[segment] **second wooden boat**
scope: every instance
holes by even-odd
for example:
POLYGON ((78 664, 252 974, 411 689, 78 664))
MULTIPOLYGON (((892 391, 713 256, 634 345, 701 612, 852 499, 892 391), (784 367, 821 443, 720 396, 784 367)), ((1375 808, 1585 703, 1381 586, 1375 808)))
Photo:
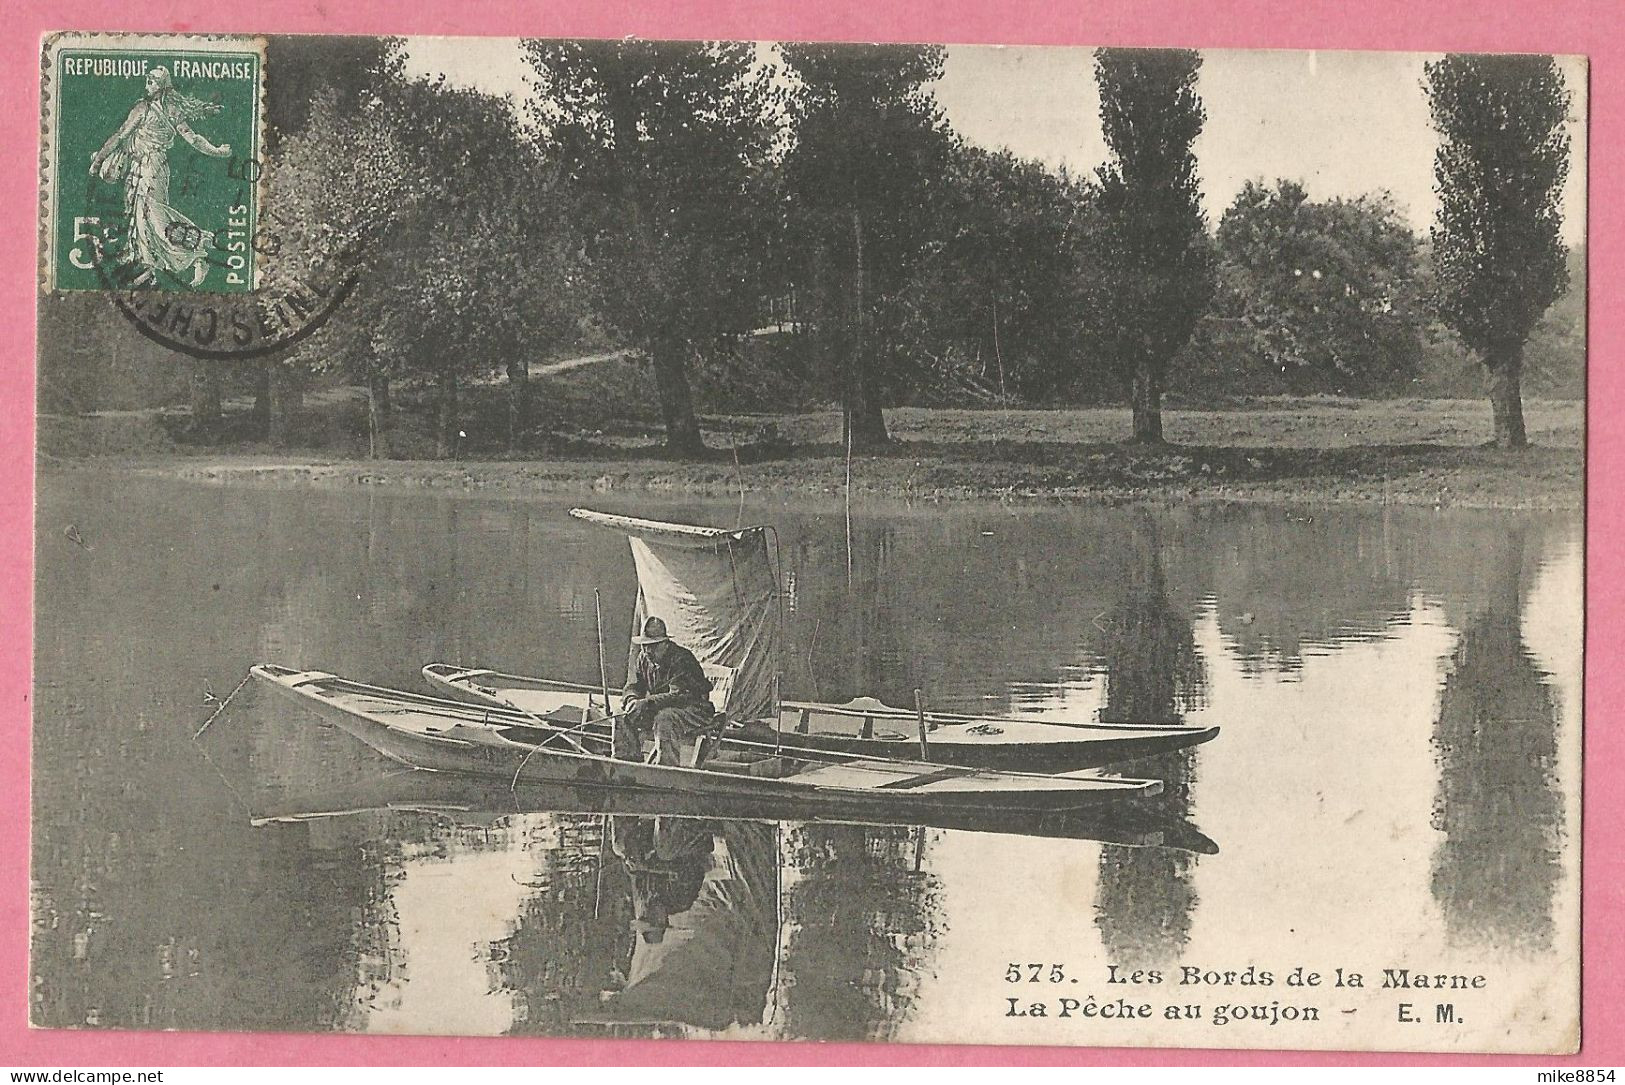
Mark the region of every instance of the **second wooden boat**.
MULTIPOLYGON (((1099 767, 1175 751, 1211 741, 1220 729, 1151 724, 1097 724, 1063 723, 939 712, 926 713, 928 759, 934 763, 1016 771, 1070 771, 1099 767)), ((776 726, 771 717, 737 724, 727 734, 794 748, 890 758, 919 757, 918 722, 916 714, 867 697, 844 704, 782 701, 776 726)), ((600 689, 587 685, 433 662, 421 670, 426 681, 439 692, 481 703, 544 716, 561 711, 579 711, 590 702, 596 710, 606 711, 600 689)))

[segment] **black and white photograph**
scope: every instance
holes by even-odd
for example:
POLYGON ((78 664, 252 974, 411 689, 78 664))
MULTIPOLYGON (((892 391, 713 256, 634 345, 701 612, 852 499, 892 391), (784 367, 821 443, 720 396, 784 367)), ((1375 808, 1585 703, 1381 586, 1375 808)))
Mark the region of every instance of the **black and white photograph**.
POLYGON ((1586 344, 1587 59, 1553 55, 789 42, 77 33, 42 45, 28 1022, 36 1029, 700 1039, 1565 1055, 1579 1050, 1586 344))

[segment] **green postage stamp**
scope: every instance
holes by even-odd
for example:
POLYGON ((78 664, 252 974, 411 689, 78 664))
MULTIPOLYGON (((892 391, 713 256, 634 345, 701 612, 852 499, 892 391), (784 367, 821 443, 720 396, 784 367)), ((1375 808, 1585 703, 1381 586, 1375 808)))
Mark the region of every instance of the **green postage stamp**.
POLYGON ((254 235, 259 216, 264 42, 260 38, 177 35, 57 34, 44 41, 42 78, 46 103, 43 165, 43 277, 53 290, 152 290, 207 293, 249 293, 256 284, 254 235))

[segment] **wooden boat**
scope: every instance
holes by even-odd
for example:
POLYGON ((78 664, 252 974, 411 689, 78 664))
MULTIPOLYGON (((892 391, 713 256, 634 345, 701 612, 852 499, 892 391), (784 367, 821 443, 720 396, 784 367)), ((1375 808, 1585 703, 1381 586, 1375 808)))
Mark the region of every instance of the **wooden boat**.
POLYGON ((801 807, 834 811, 876 809, 894 812, 971 809, 1068 810, 1111 799, 1159 794, 1160 781, 1117 779, 1090 773, 1047 775, 1006 772, 777 747, 772 744, 727 737, 702 769, 615 759, 588 749, 607 745, 590 730, 597 717, 587 706, 545 717, 492 706, 487 708, 357 683, 323 672, 259 665, 251 675, 397 762, 418 768, 491 777, 505 781, 786 801, 801 807))
MULTIPOLYGON (((1076 771, 1170 752, 1211 741, 1220 729, 1150 724, 1072 724, 930 711, 926 714, 928 760, 939 764, 1017 771, 1076 771)), ((776 730, 771 718, 746 722, 728 731, 731 735, 790 748, 892 758, 919 756, 918 715, 866 697, 844 704, 782 701, 776 730)), ((560 711, 579 711, 588 702, 601 711, 604 699, 598 687, 433 662, 421 670, 427 682, 438 691, 476 702, 545 716, 560 711)))

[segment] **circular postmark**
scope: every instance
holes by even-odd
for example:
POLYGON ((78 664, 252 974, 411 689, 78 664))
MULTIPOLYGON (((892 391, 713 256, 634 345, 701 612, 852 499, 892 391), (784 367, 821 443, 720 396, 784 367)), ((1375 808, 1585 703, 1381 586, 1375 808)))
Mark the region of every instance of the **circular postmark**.
MULTIPOLYGON (((142 335, 160 345, 196 358, 215 360, 249 360, 288 349, 317 332, 341 306, 358 282, 360 272, 341 256, 275 286, 240 295, 211 295, 169 292, 121 284, 116 277, 119 266, 99 262, 111 301, 129 324, 142 335)), ((276 233, 262 233, 272 244, 278 240, 276 233)))

